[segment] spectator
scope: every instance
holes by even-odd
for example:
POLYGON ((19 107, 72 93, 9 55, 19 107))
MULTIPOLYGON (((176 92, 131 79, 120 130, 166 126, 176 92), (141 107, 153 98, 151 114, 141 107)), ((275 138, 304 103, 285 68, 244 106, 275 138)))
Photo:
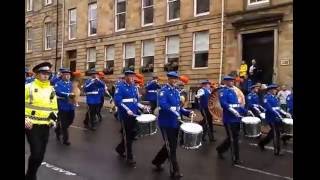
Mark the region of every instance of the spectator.
POLYGON ((246 61, 242 61, 241 65, 240 66, 239 75, 243 80, 245 76, 247 76, 248 67, 246 63, 244 62, 246 61))
POLYGON ((281 88, 282 89, 278 92, 277 96, 280 102, 280 106, 282 110, 283 109, 285 111, 287 111, 287 100, 286 102, 287 96, 291 94, 291 91, 287 89, 286 85, 282 85, 281 88))

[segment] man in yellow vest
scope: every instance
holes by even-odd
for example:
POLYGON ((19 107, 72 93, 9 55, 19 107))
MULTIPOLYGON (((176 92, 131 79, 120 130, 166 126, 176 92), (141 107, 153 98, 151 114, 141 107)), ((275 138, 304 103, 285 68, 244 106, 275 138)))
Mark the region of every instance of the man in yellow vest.
POLYGON ((246 65, 245 61, 242 61, 241 65, 240 66, 239 74, 240 78, 244 79, 244 78, 247 74, 248 68, 247 63, 246 65))
POLYGON ((33 70, 36 74, 36 79, 32 82, 25 85, 25 131, 30 148, 31 155, 30 155, 28 163, 28 169, 26 175, 26 180, 36 180, 36 175, 37 171, 43 160, 46 148, 48 142, 49 132, 49 127, 55 126, 55 122, 57 118, 57 101, 54 89, 50 84, 49 77, 51 73, 51 63, 45 62, 34 67, 33 70))

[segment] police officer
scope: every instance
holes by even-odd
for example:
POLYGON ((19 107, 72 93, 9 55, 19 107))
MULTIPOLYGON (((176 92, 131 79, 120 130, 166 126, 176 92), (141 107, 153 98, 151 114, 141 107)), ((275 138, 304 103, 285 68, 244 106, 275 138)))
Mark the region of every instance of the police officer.
POLYGON ((99 89, 101 88, 105 88, 105 84, 98 78, 98 72, 93 68, 89 70, 88 74, 92 75, 91 76, 91 78, 87 80, 86 81, 84 87, 84 91, 86 95, 86 100, 88 107, 88 111, 86 114, 85 121, 84 119, 84 124, 86 128, 89 128, 94 131, 96 130, 96 117, 98 114, 99 104, 100 106, 101 100, 101 96, 99 93, 99 89))
POLYGON ((75 98, 75 94, 73 93, 72 92, 72 83, 70 80, 71 75, 71 71, 68 69, 63 69, 61 72, 61 80, 55 83, 55 90, 57 95, 59 112, 58 113, 58 122, 56 130, 55 128, 56 136, 57 140, 60 141, 60 136, 62 132, 63 140, 63 144, 68 146, 72 143, 69 142, 69 136, 68 129, 69 127, 73 122, 75 115, 75 108, 73 103, 71 103, 70 98, 75 98))
POLYGON ((223 159, 223 153, 227 151, 231 144, 232 160, 233 164, 240 164, 241 162, 239 158, 239 136, 241 117, 241 113, 242 115, 248 112, 243 108, 240 105, 236 94, 232 87, 234 86, 234 78, 230 76, 225 76, 223 80, 224 80, 226 86, 222 87, 219 91, 219 97, 221 106, 223 109, 223 124, 224 124, 227 136, 226 138, 216 149, 220 159, 223 159))
POLYGON ((176 177, 178 178, 184 176, 180 172, 178 164, 176 155, 177 141, 180 123, 179 121, 181 117, 181 113, 186 116, 192 116, 195 114, 192 112, 180 107, 180 94, 177 89, 176 84, 179 78, 178 73, 172 71, 167 73, 168 80, 168 84, 164 85, 161 89, 159 95, 159 107, 160 107, 158 119, 158 124, 160 128, 165 143, 155 157, 151 163, 156 166, 158 171, 162 169, 161 165, 168 159, 170 163, 170 173, 171 177, 176 177))
POLYGON ((264 97, 264 107, 266 110, 266 120, 271 128, 268 133, 266 137, 260 140, 258 144, 260 148, 262 151, 266 148, 263 147, 270 142, 273 137, 274 153, 274 155, 279 156, 283 155, 281 151, 280 142, 280 130, 282 123, 281 118, 282 120, 282 115, 287 116, 291 116, 280 108, 279 100, 278 100, 276 96, 277 94, 277 90, 278 86, 276 84, 272 84, 267 87, 267 93, 264 97))
POLYGON ((114 98, 115 104, 118 108, 118 117, 121 123, 123 136, 121 141, 118 145, 115 150, 122 157, 126 157, 127 165, 134 166, 136 163, 133 158, 132 147, 132 143, 134 138, 136 134, 136 126, 137 122, 135 117, 140 114, 139 108, 147 109, 147 106, 143 106, 142 104, 138 103, 138 93, 134 83, 135 72, 131 71, 125 71, 125 81, 117 85, 114 98))
POLYGON ((54 88, 50 84, 49 77, 51 72, 50 70, 52 65, 48 62, 44 62, 34 67, 33 70, 36 74, 36 79, 32 82, 25 85, 25 131, 30 148, 31 153, 29 157, 28 163, 28 167, 26 175, 26 180, 37 180, 36 175, 37 171, 43 160, 46 149, 47 143, 48 143, 49 131, 50 126, 55 125, 57 110, 57 100, 55 95, 54 88))
POLYGON ((156 110, 157 104, 158 95, 157 92, 158 94, 158 89, 160 89, 161 88, 158 82, 158 78, 159 77, 155 76, 154 75, 153 80, 152 80, 148 82, 145 88, 146 91, 145 100, 150 102, 151 108, 152 113, 154 113, 155 108, 156 110))
POLYGON ((209 110, 208 106, 209 98, 211 94, 211 90, 210 85, 211 84, 209 80, 202 80, 201 83, 202 88, 200 88, 195 96, 199 99, 199 105, 200 111, 203 117, 203 119, 201 122, 203 129, 202 141, 206 141, 206 136, 208 135, 210 141, 213 142, 215 141, 213 131, 213 127, 212 116, 209 110))
POLYGON ((248 110, 252 111, 254 116, 260 117, 260 114, 266 110, 260 105, 259 101, 259 97, 257 93, 258 93, 259 89, 260 86, 257 84, 250 87, 251 91, 247 96, 246 100, 247 104, 246 103, 248 110))

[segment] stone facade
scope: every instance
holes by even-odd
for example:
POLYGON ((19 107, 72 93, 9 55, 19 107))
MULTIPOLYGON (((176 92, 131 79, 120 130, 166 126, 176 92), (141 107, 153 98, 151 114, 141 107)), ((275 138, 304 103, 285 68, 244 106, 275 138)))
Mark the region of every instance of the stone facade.
MULTIPOLYGON (((61 5, 60 18, 64 14, 64 20, 63 59, 62 65, 68 67, 70 63, 68 56, 69 51, 76 50, 76 70, 85 71, 87 66, 87 49, 91 47, 96 47, 96 68, 100 71, 104 70, 105 60, 105 47, 109 45, 114 45, 115 49, 114 74, 106 76, 113 81, 122 73, 123 63, 123 49, 124 43, 131 42, 135 42, 135 71, 139 72, 141 61, 141 48, 143 40, 154 39, 155 46, 154 67, 154 73, 145 74, 145 79, 149 79, 154 74, 164 77, 165 73, 164 69, 166 46, 166 36, 179 35, 180 40, 179 69, 180 74, 187 75, 190 79, 188 86, 198 86, 199 80, 204 79, 219 81, 220 62, 221 18, 221 0, 210 0, 210 14, 197 17, 194 16, 194 0, 180 0, 180 20, 171 22, 167 22, 167 0, 154 0, 154 22, 152 26, 144 27, 141 26, 141 0, 127 0, 126 23, 126 31, 115 32, 115 0, 66 0, 64 6, 64 13, 61 5), (209 45, 208 68, 204 69, 192 69, 193 43, 193 32, 204 31, 209 31, 209 45), (88 3, 97 2, 97 35, 88 37, 88 3), (73 41, 68 39, 68 10, 74 8, 77 10, 76 37, 73 41)), ((225 9, 224 44, 223 68, 222 75, 226 74, 235 69, 239 66, 241 57, 241 45, 239 39, 240 32, 256 29, 261 30, 269 28, 277 30, 276 65, 277 77, 274 82, 292 84, 292 51, 293 47, 292 38, 292 0, 271 0, 266 4, 252 8, 247 6, 247 0, 225 0, 225 9), (245 14, 260 14, 270 12, 279 12, 284 13, 282 20, 275 24, 263 23, 248 27, 243 27, 239 30, 232 25, 234 21, 245 14), (282 59, 290 59, 290 64, 286 66, 281 66, 279 62, 282 59)), ((54 63, 55 57, 55 48, 49 51, 43 51, 43 22, 46 16, 50 16, 53 22, 56 22, 56 0, 53 0, 53 5, 44 8, 41 4, 42 0, 33 0, 34 10, 30 12, 26 12, 26 26, 31 22, 34 33, 33 45, 34 47, 32 53, 26 53, 26 65, 32 66, 39 61, 48 59, 54 63)), ((59 23, 58 60, 61 55, 62 29, 62 24, 59 23)), ((56 64, 60 67, 60 61, 56 64)))

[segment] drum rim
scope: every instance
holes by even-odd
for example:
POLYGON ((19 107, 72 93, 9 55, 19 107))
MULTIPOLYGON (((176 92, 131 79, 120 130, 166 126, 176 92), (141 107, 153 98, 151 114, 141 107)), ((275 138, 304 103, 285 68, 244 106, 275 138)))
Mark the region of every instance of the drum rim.
POLYGON ((202 126, 196 123, 195 123, 187 122, 189 123, 185 123, 180 126, 180 129, 184 132, 190 134, 199 134, 203 132, 203 130, 202 126), (199 132, 194 132, 184 131, 186 130, 181 127, 185 124, 194 124, 201 128, 201 131, 199 132))
POLYGON ((157 119, 155 115, 151 114, 142 114, 138 116, 137 115, 136 120, 140 123, 144 123, 144 124, 156 121, 156 119, 157 119), (152 115, 154 119, 149 120, 147 121, 142 121, 138 119, 140 117, 145 115, 152 115))
POLYGON ((258 117, 247 116, 242 118, 241 117, 241 122, 243 122, 245 124, 257 124, 261 123, 261 119, 258 117), (252 122, 246 122, 242 120, 245 118, 253 118, 259 120, 259 121, 254 123, 252 122))

